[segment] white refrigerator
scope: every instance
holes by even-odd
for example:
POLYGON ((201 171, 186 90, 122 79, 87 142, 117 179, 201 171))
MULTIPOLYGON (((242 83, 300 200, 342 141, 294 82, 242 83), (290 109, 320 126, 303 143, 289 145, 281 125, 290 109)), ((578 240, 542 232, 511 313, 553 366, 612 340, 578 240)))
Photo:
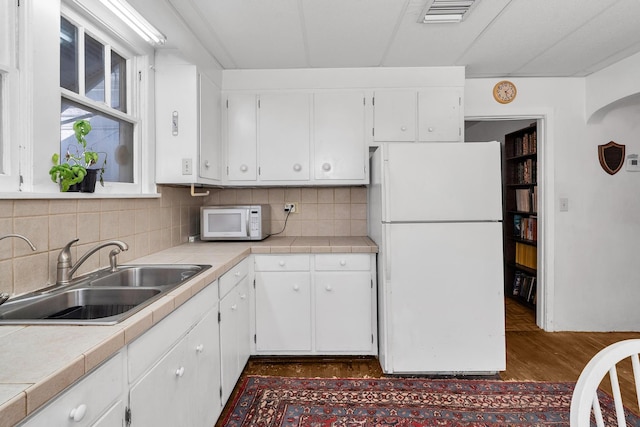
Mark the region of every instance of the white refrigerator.
POLYGON ((498 142, 476 143, 385 143, 371 154, 371 183, 369 187, 369 233, 378 245, 379 357, 384 373, 464 374, 489 374, 504 370, 506 365, 504 322, 501 165, 500 146, 498 142))

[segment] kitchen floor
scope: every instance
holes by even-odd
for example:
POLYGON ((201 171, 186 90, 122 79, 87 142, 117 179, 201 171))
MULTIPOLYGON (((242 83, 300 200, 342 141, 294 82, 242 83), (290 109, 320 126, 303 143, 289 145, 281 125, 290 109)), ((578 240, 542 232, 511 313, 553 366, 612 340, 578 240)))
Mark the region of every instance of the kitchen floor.
MULTIPOLYGON (((629 338, 640 338, 640 332, 593 333, 581 332, 544 332, 535 325, 535 315, 534 310, 508 298, 505 301, 506 324, 507 366, 505 371, 500 372, 499 377, 504 380, 537 381, 576 381, 585 364, 601 349, 612 343, 629 338)), ((262 375, 308 377, 349 377, 356 378, 371 377, 378 378, 384 376, 376 357, 314 357, 310 358, 292 357, 255 357, 250 359, 238 383, 247 375, 262 375)), ((623 394, 635 395, 633 382, 626 383, 622 378, 621 385, 623 394)), ((221 421, 230 409, 231 403, 237 391, 237 387, 220 417, 221 421)))

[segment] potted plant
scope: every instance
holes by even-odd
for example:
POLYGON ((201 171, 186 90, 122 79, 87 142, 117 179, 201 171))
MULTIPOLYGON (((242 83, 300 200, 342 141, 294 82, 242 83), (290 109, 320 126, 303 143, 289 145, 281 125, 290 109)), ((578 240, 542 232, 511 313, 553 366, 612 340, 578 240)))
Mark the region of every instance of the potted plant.
POLYGON ((96 177, 98 172, 100 173, 99 181, 102 186, 104 186, 103 176, 106 164, 106 158, 101 167, 97 168, 89 168, 97 164, 99 157, 99 153, 87 149, 86 135, 91 131, 91 125, 89 121, 82 119, 74 122, 73 127, 77 145, 73 153, 70 146, 63 160, 61 160, 59 153, 53 153, 52 160, 53 165, 49 171, 52 181, 59 183, 62 192, 72 191, 93 192, 95 188, 96 177))

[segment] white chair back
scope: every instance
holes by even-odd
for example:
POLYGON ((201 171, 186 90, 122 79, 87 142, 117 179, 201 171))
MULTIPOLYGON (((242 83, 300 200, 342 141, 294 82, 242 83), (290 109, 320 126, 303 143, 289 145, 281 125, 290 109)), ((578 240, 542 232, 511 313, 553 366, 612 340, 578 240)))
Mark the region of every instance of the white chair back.
POLYGON ((605 348, 595 355, 585 367, 580 375, 573 393, 570 410, 570 427, 587 427, 591 425, 591 415, 593 411, 597 427, 605 426, 597 391, 602 381, 608 374, 611 385, 618 427, 626 426, 625 412, 616 365, 625 359, 630 358, 633 369, 633 378, 635 385, 636 402, 640 408, 640 363, 639 359, 640 349, 640 339, 631 339, 615 343, 605 348))

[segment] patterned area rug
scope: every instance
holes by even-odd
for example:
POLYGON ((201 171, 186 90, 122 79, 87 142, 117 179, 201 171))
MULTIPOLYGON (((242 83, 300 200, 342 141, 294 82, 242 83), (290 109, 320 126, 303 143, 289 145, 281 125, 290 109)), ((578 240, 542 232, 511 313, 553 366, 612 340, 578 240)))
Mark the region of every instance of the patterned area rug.
MULTIPOLYGON (((570 404, 574 383, 508 382, 501 381, 398 378, 366 379, 323 379, 247 376, 241 385, 241 389, 233 403, 233 408, 221 424, 225 427, 266 426, 281 427, 364 427, 483 426, 568 426, 570 404)), ((609 398, 603 406, 603 412, 609 413, 613 403, 609 398)), ((639 425, 640 419, 630 420, 631 425, 639 425)), ((615 419, 611 419, 611 425, 615 425, 615 419)))

